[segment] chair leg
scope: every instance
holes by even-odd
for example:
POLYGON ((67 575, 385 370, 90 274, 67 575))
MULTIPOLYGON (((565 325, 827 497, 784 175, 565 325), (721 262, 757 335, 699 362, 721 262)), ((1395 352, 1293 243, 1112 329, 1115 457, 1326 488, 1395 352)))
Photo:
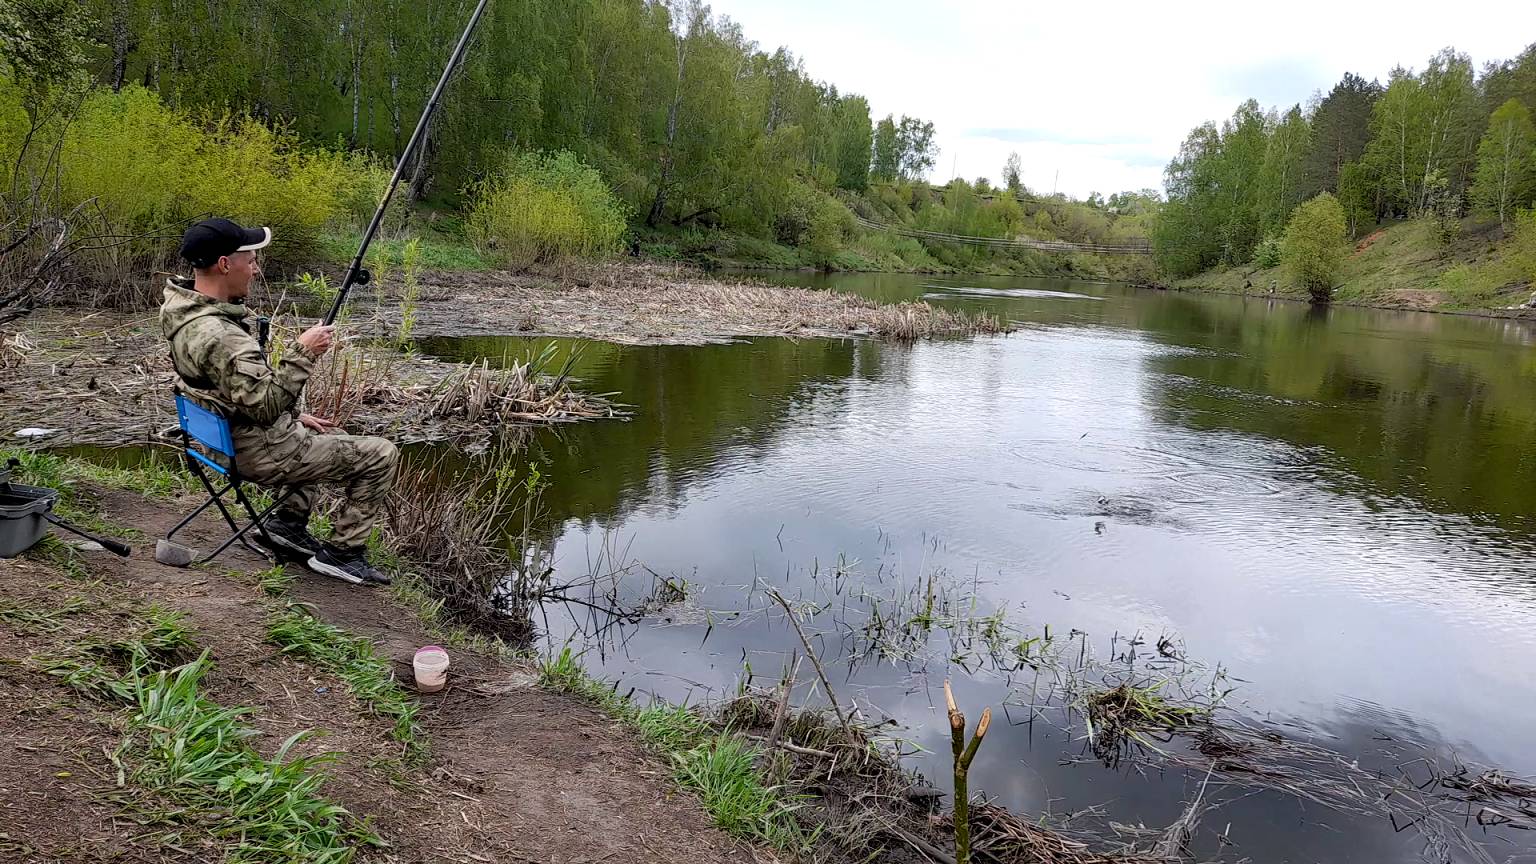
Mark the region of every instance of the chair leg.
POLYGON ((166 539, 168 540, 188 525, 211 506, 224 494, 229 492, 233 484, 225 485, 223 490, 214 491, 211 485, 207 487, 211 496, 181 521, 166 534, 166 539))
POLYGON ((280 496, 270 507, 258 514, 236 482, 235 487, 235 495, 252 520, 243 527, 240 527, 217 548, 197 563, 205 563, 217 557, 237 541, 244 542, 245 535, 254 527, 263 537, 267 536, 261 524, 266 518, 274 512, 291 496, 291 492, 280 496))
MULTIPOLYGON (((250 518, 257 531, 269 547, 272 541, 265 527, 265 521, 292 493, 285 494, 275 500, 271 506, 261 514, 257 514, 249 499, 243 492, 243 488, 237 481, 235 490, 236 498, 250 518)), ((240 538, 239 542, 247 548, 277 564, 277 555, 268 548, 259 548, 252 544, 248 536, 240 538)))
MULTIPOLYGON (((214 487, 206 472, 196 460, 189 459, 188 461, 212 497, 210 502, 216 506, 227 523, 232 530, 239 530, 239 525, 220 497, 224 492, 217 492, 214 487)), ((230 477, 230 484, 238 492, 238 484, 235 477, 230 477)))

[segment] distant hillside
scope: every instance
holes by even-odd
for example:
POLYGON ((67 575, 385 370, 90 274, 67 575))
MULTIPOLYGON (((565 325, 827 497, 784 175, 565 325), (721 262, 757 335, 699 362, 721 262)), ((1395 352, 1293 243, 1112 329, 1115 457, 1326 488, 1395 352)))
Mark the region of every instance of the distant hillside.
MULTIPOLYGON (((1345 264, 1341 282, 1334 294, 1335 302, 1402 308, 1446 311, 1473 311, 1503 309, 1528 302, 1536 288, 1536 214, 1527 214, 1507 231, 1498 225, 1464 221, 1461 236, 1444 246, 1436 239, 1431 220, 1419 219, 1390 224, 1359 240, 1345 264)), ((1280 267, 1244 266, 1213 269, 1177 283, 1182 288, 1262 295, 1269 295, 1273 284, 1275 296, 1305 299, 1306 291, 1289 284, 1280 267)))

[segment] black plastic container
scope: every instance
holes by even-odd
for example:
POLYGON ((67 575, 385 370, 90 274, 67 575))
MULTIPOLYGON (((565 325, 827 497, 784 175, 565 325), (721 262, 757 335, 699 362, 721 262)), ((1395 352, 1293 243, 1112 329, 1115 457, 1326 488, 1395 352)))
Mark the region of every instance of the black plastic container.
POLYGON ((47 533, 49 524, 44 515, 50 512, 57 500, 58 494, 55 490, 9 483, 9 471, 0 470, 0 558, 10 558, 20 554, 33 546, 47 533))

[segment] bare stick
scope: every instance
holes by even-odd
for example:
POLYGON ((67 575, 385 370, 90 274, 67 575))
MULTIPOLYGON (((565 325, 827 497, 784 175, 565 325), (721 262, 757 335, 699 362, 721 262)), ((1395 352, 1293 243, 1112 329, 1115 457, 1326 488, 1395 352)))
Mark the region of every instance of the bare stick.
POLYGON ((767 739, 767 745, 770 750, 777 744, 782 733, 787 718, 790 695, 796 678, 799 662, 798 656, 794 656, 783 680, 780 685, 774 720, 770 734, 767 739))
POLYGON ((791 608, 783 596, 773 587, 765 585, 765 590, 785 611, 818 675, 850 746, 856 749, 860 746, 849 722, 836 698, 832 687, 814 650, 791 608))
POLYGON ((932 860, 944 864, 957 864, 956 859, 952 856, 923 839, 885 821, 884 826, 888 831, 904 841, 932 860))
POLYGON ((952 749, 954 760, 954 828, 956 840, 956 864, 968 864, 970 855, 970 839, 968 784, 968 770, 990 725, 991 715, 990 708, 985 709, 973 736, 967 745, 965 736, 966 720, 955 701, 949 680, 945 680, 944 688, 948 718, 951 726, 952 749))
POLYGON ((832 760, 837 760, 837 754, 827 751, 796 745, 787 741, 771 742, 761 736, 746 736, 750 739, 763 742, 766 750, 775 747, 792 753, 832 760))

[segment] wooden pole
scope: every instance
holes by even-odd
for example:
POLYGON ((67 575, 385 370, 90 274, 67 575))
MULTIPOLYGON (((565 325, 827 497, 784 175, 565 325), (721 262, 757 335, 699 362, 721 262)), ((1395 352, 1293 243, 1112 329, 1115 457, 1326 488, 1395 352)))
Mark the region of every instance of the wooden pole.
POLYGON ((952 693, 950 682, 946 679, 944 686, 948 718, 950 723, 954 764, 954 826, 956 842, 955 864, 969 864, 970 840, 968 781, 968 770, 990 725, 991 713, 989 707, 984 710, 975 732, 968 744, 966 740, 966 719, 958 708, 952 693))

